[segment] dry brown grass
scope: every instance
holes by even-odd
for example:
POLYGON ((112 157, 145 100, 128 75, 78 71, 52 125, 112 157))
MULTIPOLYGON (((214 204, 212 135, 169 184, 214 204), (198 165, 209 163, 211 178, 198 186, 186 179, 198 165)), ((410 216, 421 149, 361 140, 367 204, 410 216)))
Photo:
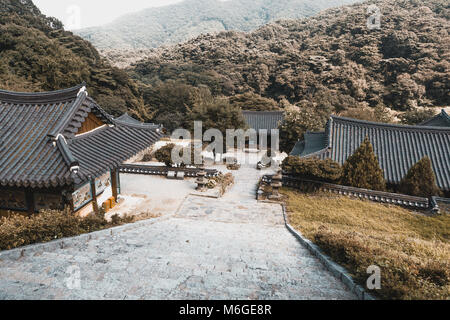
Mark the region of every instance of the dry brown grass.
POLYGON ((104 217, 104 213, 101 213, 82 218, 72 214, 69 209, 64 211, 46 210, 38 214, 29 217, 15 214, 0 218, 0 250, 8 250, 28 245, 39 243, 43 243, 58 239, 77 236, 82 234, 89 233, 125 224, 135 222, 128 217, 120 218, 115 215, 110 223, 104 217))
POLYGON ((161 214, 157 214, 147 211, 149 212, 145 212, 138 215, 134 216, 131 217, 133 223, 135 222, 147 220, 154 219, 158 218, 162 216, 161 214))
POLYGON ((439 204, 439 205, 441 212, 441 213, 446 214, 450 214, 450 204, 439 204))
POLYGON ((378 265, 382 270, 382 289, 375 292, 379 297, 385 299, 450 299, 450 216, 446 215, 430 217, 412 212, 399 207, 385 205, 326 194, 304 194, 292 190, 284 189, 290 224, 322 248, 324 252, 349 270, 359 284, 364 286, 368 277, 367 268, 371 265, 378 265))

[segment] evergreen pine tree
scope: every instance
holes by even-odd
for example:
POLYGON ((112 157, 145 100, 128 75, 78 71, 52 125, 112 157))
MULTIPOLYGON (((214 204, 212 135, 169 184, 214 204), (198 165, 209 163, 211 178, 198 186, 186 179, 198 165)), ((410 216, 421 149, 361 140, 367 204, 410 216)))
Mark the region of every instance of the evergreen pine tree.
POLYGON ((416 196, 426 197, 437 196, 441 194, 441 192, 436 183, 436 178, 432 167, 432 163, 429 157, 425 156, 421 160, 411 167, 407 174, 403 179, 400 184, 399 191, 405 194, 416 196))
POLYGON ((384 178, 383 172, 380 167, 379 162, 374 152, 372 145, 367 136, 361 146, 357 149, 353 155, 348 158, 344 165, 343 183, 346 185, 361 188, 382 191, 386 191, 386 182, 384 178))

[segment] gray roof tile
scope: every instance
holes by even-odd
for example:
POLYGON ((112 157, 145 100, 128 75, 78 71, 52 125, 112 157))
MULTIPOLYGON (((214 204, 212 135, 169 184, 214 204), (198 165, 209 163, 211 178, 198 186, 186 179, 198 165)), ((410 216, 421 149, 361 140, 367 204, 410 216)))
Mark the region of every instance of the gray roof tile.
POLYGON ((128 115, 128 113, 124 113, 123 115, 119 117, 114 120, 116 123, 120 123, 133 126, 140 128, 162 128, 162 126, 161 125, 157 125, 153 123, 144 123, 137 120, 128 115))
POLYGON ((405 126, 370 122, 333 116, 328 123, 325 133, 326 141, 320 149, 320 141, 325 141, 318 138, 322 133, 317 136, 305 135, 306 140, 298 143, 291 154, 306 157, 317 156, 322 159, 330 158, 342 164, 353 154, 367 136, 373 145, 386 179, 389 183, 398 184, 412 166, 425 156, 430 157, 439 187, 446 191, 450 191, 450 128, 422 126, 405 126), (307 150, 306 145, 314 146, 307 150), (311 139, 313 136, 317 140, 311 139))
POLYGON ((319 152, 319 153, 328 147, 328 138, 326 132, 307 132, 304 136, 304 140, 298 142, 291 153, 291 155, 295 155, 303 157, 307 155, 311 156, 319 152))
POLYGON ((262 130, 268 130, 270 134, 270 130, 278 129, 280 124, 284 119, 284 113, 281 111, 266 111, 262 112, 254 111, 243 111, 243 115, 245 119, 248 126, 252 129, 257 131, 262 130))
POLYGON ((159 139, 160 134, 156 127, 133 125, 117 122, 84 93, 79 91, 84 85, 68 89, 43 93, 17 93, 0 90, 0 184, 4 186, 29 187, 54 187, 74 184, 87 179, 89 175, 93 176, 115 166, 144 149, 159 139), (79 137, 74 136, 90 112, 94 112, 106 124, 103 128, 79 137), (77 165, 81 168, 75 172, 70 169, 77 165))

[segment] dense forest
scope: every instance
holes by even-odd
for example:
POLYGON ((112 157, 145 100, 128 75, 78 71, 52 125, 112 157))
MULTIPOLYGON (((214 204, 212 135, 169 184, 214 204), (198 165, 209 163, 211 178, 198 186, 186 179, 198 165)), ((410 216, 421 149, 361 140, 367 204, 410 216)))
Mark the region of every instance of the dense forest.
POLYGON ((89 91, 101 105, 110 112, 117 115, 129 109, 137 110, 142 108, 143 103, 136 85, 123 70, 112 67, 101 57, 96 49, 88 42, 70 32, 65 31, 60 21, 44 16, 30 0, 0 0, 0 89, 19 91, 40 91, 61 89, 87 82, 89 91))
POLYGON ((88 28, 76 31, 77 34, 90 41, 99 49, 135 49, 156 48, 161 46, 183 42, 202 34, 234 30, 249 32, 268 23, 281 19, 296 19, 311 16, 326 8, 352 3, 359 0, 226 0, 185 0, 181 2, 166 6, 146 9, 136 13, 128 14, 105 26, 88 28))
POLYGON ((176 105, 176 112, 170 116, 171 121, 181 121, 184 112, 189 106, 190 92, 207 87, 213 96, 237 97, 241 104, 250 108, 254 105, 269 109, 293 106, 313 113, 317 110, 348 115, 374 117, 381 121, 390 121, 384 116, 432 107, 450 106, 450 21, 450 3, 445 0, 400 0, 396 1, 373 1, 327 10, 313 18, 282 21, 267 25, 252 33, 234 32, 223 32, 216 35, 204 35, 182 44, 157 50, 148 58, 134 65, 128 72, 142 84, 146 102, 152 107, 152 116, 165 124, 169 105, 176 105), (369 29, 366 24, 369 17, 367 10, 370 4, 376 4, 381 10, 381 29, 369 29), (162 104, 161 99, 174 99, 178 95, 184 103, 174 101, 162 104))
MULTIPOLYGON (((0 80, 2 89, 25 91, 55 90, 75 85, 86 80, 91 95, 108 111, 116 115, 127 111, 141 120, 162 123, 169 131, 182 126, 189 128, 193 119, 204 111, 216 124, 218 119, 238 119, 237 110, 286 110, 287 119, 282 128, 283 134, 289 138, 285 148, 289 149, 305 130, 320 130, 331 113, 377 121, 392 121, 400 119, 405 123, 417 123, 431 116, 435 110, 427 107, 450 107, 450 22, 450 4, 444 0, 375 1, 327 10, 313 18, 281 21, 270 24, 250 33, 236 32, 223 32, 216 35, 203 35, 182 44, 153 50, 146 59, 125 70, 111 66, 89 42, 65 30, 59 20, 43 16, 30 0, 1 0, 0 6, 0 80), (368 6, 375 2, 381 10, 381 29, 367 29, 368 6), (224 112, 234 113, 229 117, 223 117, 224 112)), ((241 121, 231 120, 221 125, 238 125, 241 121)))

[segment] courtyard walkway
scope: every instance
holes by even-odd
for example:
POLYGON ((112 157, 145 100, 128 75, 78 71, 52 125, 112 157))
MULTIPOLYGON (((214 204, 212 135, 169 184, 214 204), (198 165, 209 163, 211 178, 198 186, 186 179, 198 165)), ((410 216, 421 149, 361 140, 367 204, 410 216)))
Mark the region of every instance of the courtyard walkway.
POLYGON ((176 214, 166 216, 154 222, 148 221, 136 228, 103 232, 99 238, 91 241, 75 241, 66 248, 28 255, 18 260, 0 259, 0 299, 356 299, 339 280, 333 277, 316 258, 297 242, 284 226, 281 205, 258 203, 255 199, 256 186, 260 173, 252 168, 242 168, 236 175, 236 184, 221 200, 191 196, 184 201, 176 214))

